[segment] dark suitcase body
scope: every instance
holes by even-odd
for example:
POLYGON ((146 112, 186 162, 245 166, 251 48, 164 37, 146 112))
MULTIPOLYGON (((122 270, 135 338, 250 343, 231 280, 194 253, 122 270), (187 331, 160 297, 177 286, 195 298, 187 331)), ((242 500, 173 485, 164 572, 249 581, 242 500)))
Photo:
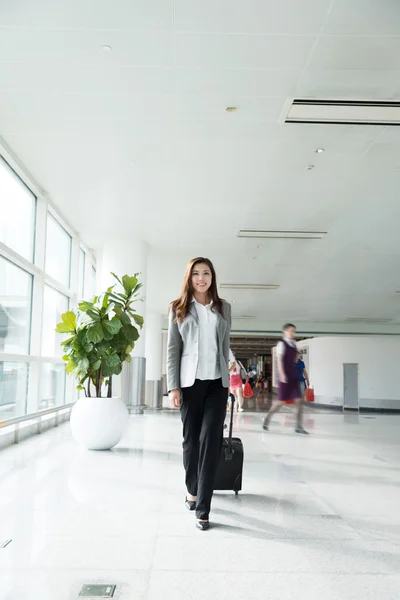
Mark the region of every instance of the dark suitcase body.
POLYGON ((231 413, 229 434, 229 438, 224 438, 219 461, 215 483, 214 490, 233 490, 237 494, 242 488, 242 477, 244 453, 241 439, 232 437, 233 423, 234 396, 230 395, 231 404, 231 413))

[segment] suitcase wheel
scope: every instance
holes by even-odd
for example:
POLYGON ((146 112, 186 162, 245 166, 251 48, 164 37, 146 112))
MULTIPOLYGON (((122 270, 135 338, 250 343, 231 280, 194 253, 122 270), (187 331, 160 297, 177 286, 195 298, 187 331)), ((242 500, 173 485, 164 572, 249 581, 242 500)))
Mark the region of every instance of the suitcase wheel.
POLYGON ((234 490, 236 496, 239 492, 242 488, 242 478, 239 474, 235 480, 233 487, 233 492, 234 490))

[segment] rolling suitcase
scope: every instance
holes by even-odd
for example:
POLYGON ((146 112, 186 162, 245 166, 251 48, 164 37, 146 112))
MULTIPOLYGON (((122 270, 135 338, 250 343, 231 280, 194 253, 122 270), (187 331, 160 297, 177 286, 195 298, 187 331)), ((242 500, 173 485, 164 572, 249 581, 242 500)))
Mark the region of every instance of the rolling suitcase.
POLYGON ((231 407, 230 423, 229 432, 229 436, 223 440, 214 488, 214 490, 233 490, 237 494, 242 488, 242 481, 243 461, 244 457, 243 446, 241 439, 232 437, 233 427, 233 417, 235 398, 230 393, 231 407))

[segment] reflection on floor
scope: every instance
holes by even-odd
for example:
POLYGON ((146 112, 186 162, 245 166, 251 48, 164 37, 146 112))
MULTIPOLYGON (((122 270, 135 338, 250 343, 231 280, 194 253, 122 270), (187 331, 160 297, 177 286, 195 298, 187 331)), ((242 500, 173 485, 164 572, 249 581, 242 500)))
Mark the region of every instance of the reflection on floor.
POLYGON ((400 598, 400 416, 367 417, 355 415, 308 413, 305 425, 313 434, 305 438, 295 436, 290 408, 275 418, 269 433, 261 432, 261 414, 245 413, 235 416, 237 434, 243 438, 245 447, 244 490, 237 498, 231 493, 216 493, 212 512, 213 529, 205 533, 195 530, 194 515, 185 509, 180 445, 181 435, 179 416, 173 413, 153 414, 132 418, 128 433, 119 447, 110 453, 82 452, 70 438, 68 424, 0 452, 0 541, 12 538, 12 543, 0 551, 0 600, 73 600, 84 583, 116 584, 115 598, 119 600, 206 600, 349 600, 383 600, 400 598))

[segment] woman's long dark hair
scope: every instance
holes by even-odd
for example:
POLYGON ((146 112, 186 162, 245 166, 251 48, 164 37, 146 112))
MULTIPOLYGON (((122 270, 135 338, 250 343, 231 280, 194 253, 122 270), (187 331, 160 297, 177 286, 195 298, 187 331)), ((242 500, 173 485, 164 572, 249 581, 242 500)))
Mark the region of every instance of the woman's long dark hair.
POLYGON ((218 293, 216 275, 214 267, 212 263, 209 259, 203 257, 199 257, 190 261, 187 267, 181 291, 180 297, 171 303, 169 309, 175 313, 175 322, 182 322, 187 316, 190 311, 190 307, 193 299, 194 292, 192 282, 192 276, 194 269, 197 265, 202 263, 208 266, 212 275, 212 282, 208 292, 209 299, 213 305, 212 310, 217 309, 220 314, 224 317, 223 306, 223 302, 218 293))

